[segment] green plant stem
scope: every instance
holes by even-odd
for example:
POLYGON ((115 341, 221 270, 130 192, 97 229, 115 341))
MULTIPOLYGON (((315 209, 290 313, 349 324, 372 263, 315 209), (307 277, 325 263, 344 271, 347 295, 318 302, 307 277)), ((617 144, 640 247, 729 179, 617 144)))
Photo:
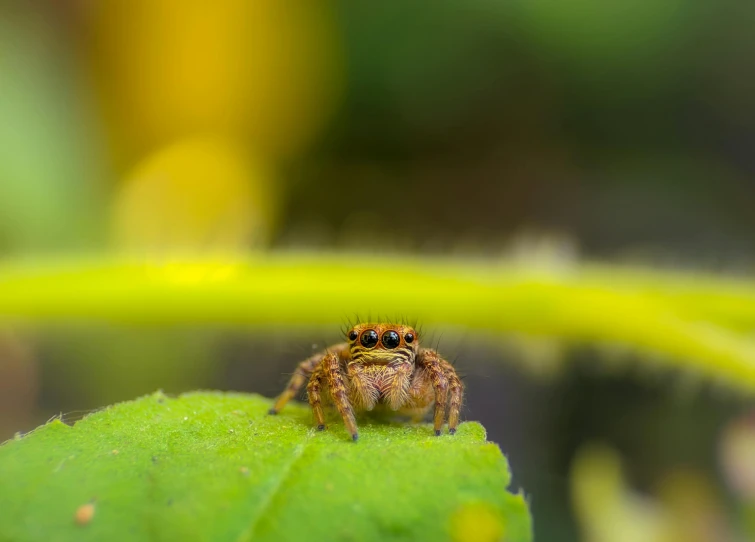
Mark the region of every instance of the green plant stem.
POLYGON ((267 326, 322 326, 359 318, 417 318, 425 324, 458 326, 494 333, 514 333, 579 342, 613 343, 664 356, 658 363, 679 367, 749 393, 755 392, 755 343, 744 332, 755 328, 755 284, 727 278, 597 265, 545 266, 504 261, 470 262, 428 258, 376 258, 357 255, 282 253, 235 258, 181 259, 145 262, 119 260, 7 263, 0 269, 0 320, 31 323, 79 320, 158 324, 203 323, 267 326))

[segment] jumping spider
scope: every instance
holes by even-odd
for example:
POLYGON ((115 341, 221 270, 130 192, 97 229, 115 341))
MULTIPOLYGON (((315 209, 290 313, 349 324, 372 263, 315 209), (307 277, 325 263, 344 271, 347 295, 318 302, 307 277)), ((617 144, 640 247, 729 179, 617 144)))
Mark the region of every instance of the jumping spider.
POLYGON ((455 434, 458 423, 463 393, 462 384, 452 365, 433 350, 419 347, 419 335, 413 328, 405 325, 383 323, 365 324, 354 325, 347 333, 348 342, 335 345, 301 362, 286 388, 278 398, 269 414, 276 414, 296 395, 307 380, 308 398, 320 431, 326 429, 322 404, 334 403, 354 441, 358 439, 358 430, 353 411, 372 410, 377 406, 391 409, 419 421, 434 403, 434 434, 440 436, 447 405, 449 409, 448 424, 450 434, 455 434))

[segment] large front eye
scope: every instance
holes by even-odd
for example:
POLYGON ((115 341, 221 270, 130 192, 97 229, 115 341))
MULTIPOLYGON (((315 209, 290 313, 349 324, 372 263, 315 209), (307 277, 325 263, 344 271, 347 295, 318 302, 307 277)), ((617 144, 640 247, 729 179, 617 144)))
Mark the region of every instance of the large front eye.
POLYGON ((377 344, 379 339, 377 333, 373 330, 368 330, 363 332, 361 336, 360 341, 363 346, 367 348, 373 348, 377 344))
POLYGON ((399 334, 394 331, 386 331, 382 337, 382 342, 385 347, 389 349, 396 348, 400 343, 400 338, 399 334))

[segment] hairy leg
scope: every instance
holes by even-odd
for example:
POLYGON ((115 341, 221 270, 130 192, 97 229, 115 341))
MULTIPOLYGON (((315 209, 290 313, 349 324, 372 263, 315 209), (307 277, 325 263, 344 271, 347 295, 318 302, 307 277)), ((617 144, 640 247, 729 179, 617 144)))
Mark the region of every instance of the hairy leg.
POLYGON ((348 397, 348 393, 341 370, 338 356, 333 353, 328 353, 321 364, 326 377, 331 396, 344 421, 347 430, 355 442, 358 438, 358 431, 352 407, 348 397))
POLYGON ((317 423, 317 430, 325 430, 325 421, 321 401, 321 397, 320 392, 321 388, 321 384, 325 376, 321 366, 311 376, 307 387, 308 399, 317 423))
POLYGON ((436 436, 440 435, 445 415, 449 386, 448 379, 442 365, 443 360, 435 351, 422 349, 417 356, 417 363, 428 371, 435 391, 435 407, 433 420, 434 424, 434 431, 436 436))
POLYGON ((291 378, 286 388, 277 399, 273 407, 269 410, 269 414, 277 414, 285 405, 289 400, 295 397, 301 388, 307 381, 312 373, 321 362, 328 352, 333 352, 340 356, 344 355, 348 350, 348 345, 344 344, 339 344, 329 349, 325 352, 320 352, 309 357, 300 363, 291 378))
POLYGON ((459 417, 462 404, 463 392, 463 387, 461 381, 452 365, 444 359, 440 359, 441 365, 446 375, 449 385, 450 398, 448 424, 449 428, 449 433, 454 434, 458 425, 459 417))
POLYGON ((408 392, 409 394, 409 400, 408 407, 428 407, 434 400, 435 394, 430 375, 428 371, 422 366, 415 367, 415 369, 408 392))
POLYGON ((408 397, 407 401, 400 411, 401 414, 410 416, 413 423, 418 423, 423 421, 428 411, 434 402, 435 396, 435 391, 428 371, 423 367, 417 366, 411 378, 411 383, 408 392, 408 397))

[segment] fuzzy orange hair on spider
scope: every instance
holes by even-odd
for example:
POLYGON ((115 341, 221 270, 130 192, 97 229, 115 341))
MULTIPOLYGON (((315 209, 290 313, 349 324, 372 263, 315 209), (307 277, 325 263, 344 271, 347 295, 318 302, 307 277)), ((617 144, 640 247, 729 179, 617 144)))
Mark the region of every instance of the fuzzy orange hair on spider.
POLYGON ((307 394, 319 430, 325 430, 324 405, 335 405, 354 441, 359 438, 355 412, 386 408, 419 421, 434 404, 433 422, 435 435, 440 435, 448 411, 449 434, 454 434, 458 425, 463 393, 463 386, 453 366, 438 354, 436 350, 421 347, 419 334, 412 326, 392 323, 357 323, 346 330, 346 341, 332 346, 302 361, 269 414, 277 414, 300 390, 307 382, 307 394))

